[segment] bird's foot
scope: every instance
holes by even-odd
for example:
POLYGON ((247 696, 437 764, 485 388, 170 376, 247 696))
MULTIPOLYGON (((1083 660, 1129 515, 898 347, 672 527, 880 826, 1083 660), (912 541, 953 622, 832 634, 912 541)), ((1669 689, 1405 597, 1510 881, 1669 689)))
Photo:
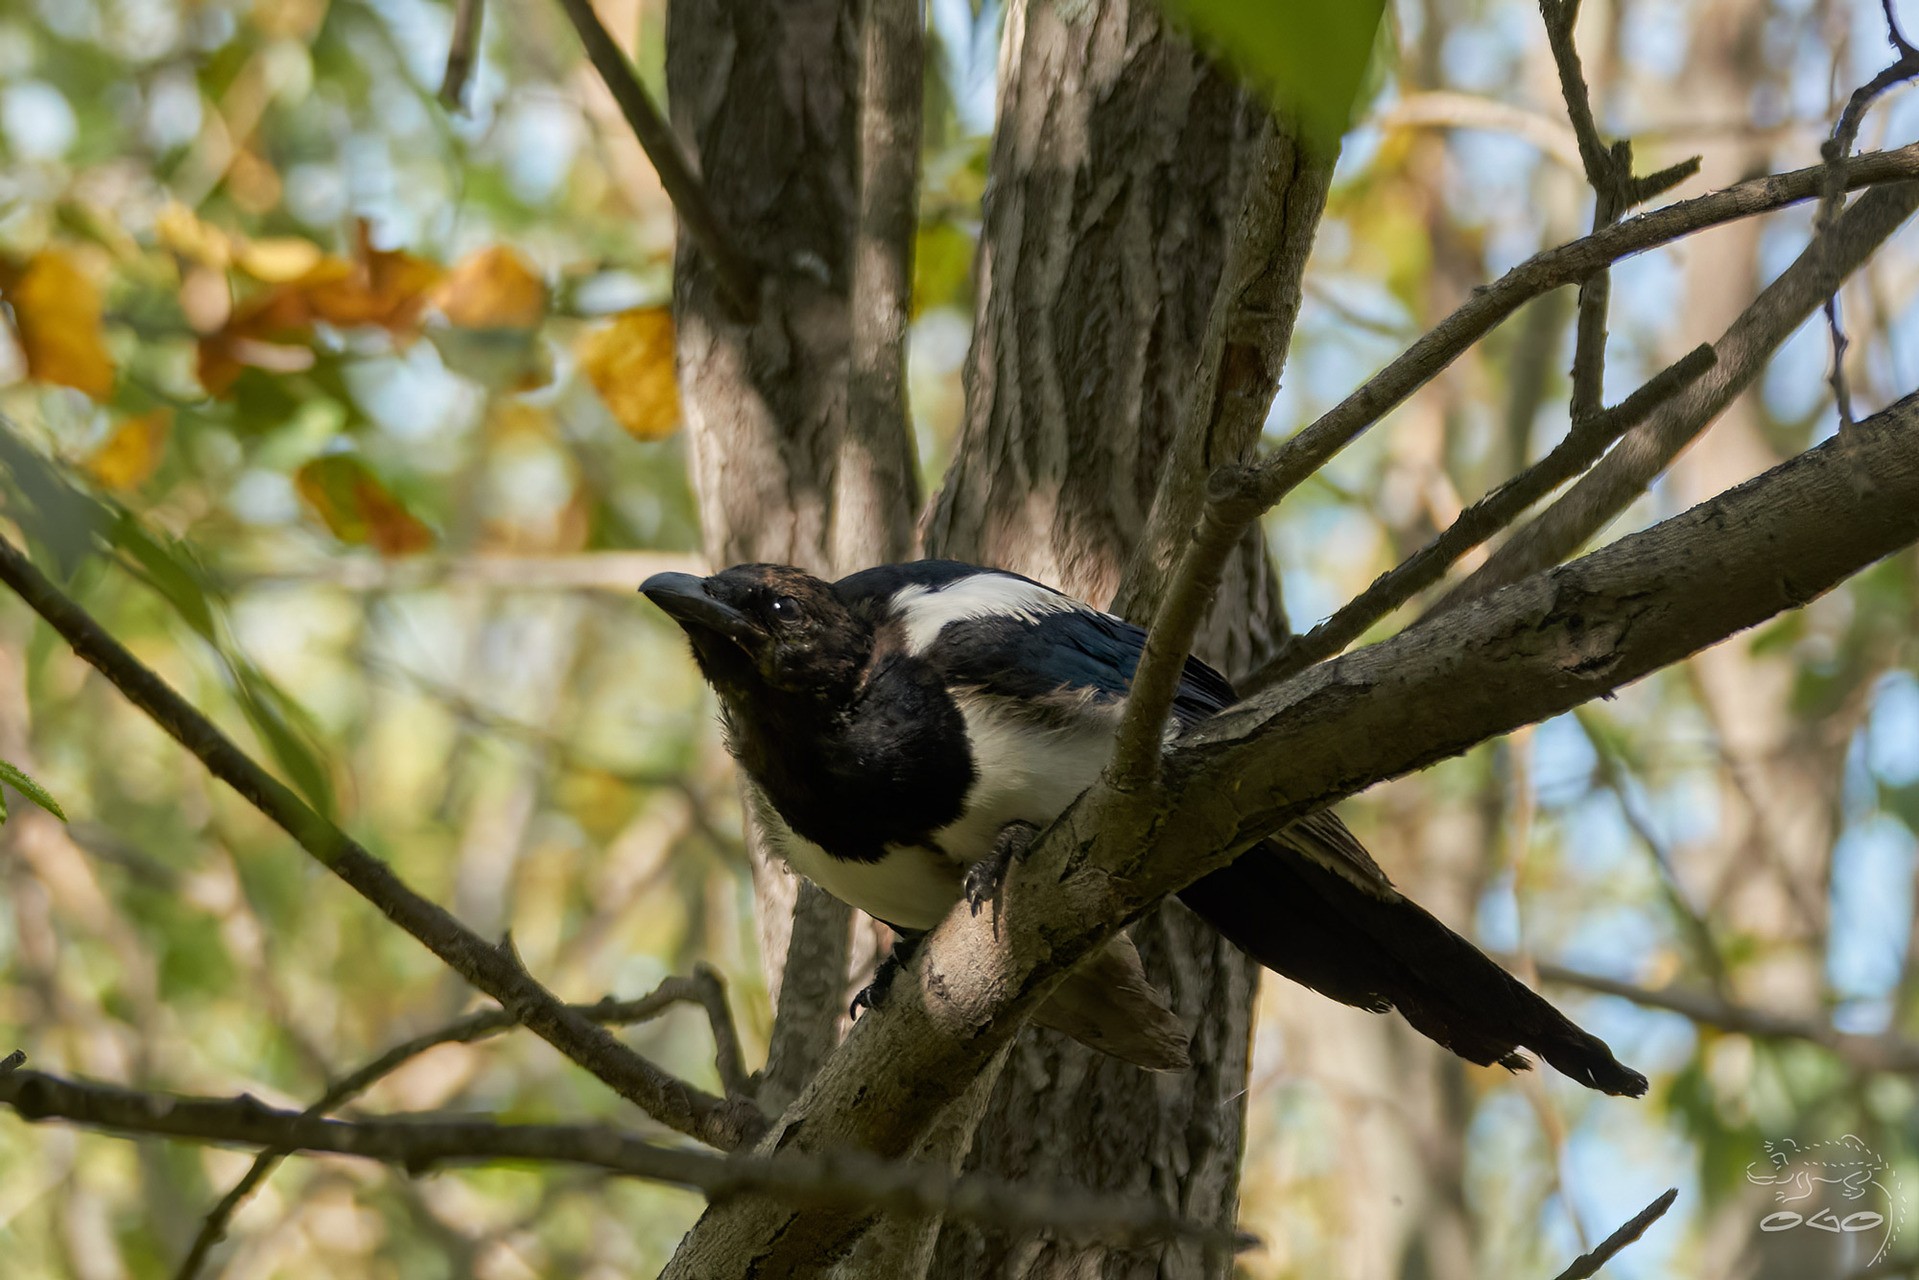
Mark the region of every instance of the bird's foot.
POLYGON ((1040 830, 1035 824, 1021 820, 1014 820, 1001 828, 990 853, 967 868, 964 880, 964 895, 974 917, 990 902, 994 909, 994 933, 998 937, 999 919, 1002 913, 1005 881, 1013 863, 1024 856, 1040 830))
POLYGON ((896 930, 896 941, 877 965, 872 978, 853 998, 849 1006, 849 1015, 857 1020, 863 1010, 876 1010, 884 1001, 899 972, 910 962, 924 936, 922 932, 907 933, 896 930))

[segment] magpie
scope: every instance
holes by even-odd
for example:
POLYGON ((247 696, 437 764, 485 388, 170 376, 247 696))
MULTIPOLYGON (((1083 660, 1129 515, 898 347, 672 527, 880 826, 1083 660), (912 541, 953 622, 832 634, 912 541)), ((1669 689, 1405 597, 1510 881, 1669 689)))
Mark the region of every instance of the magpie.
MULTIPOLYGON (((709 576, 657 573, 640 590, 685 631, 702 674, 718 695, 728 748, 743 771, 747 800, 774 847, 794 869, 836 897, 895 928, 904 951, 964 897, 977 912, 1014 855, 1096 779, 1107 762, 1145 637, 1141 629, 1022 575, 945 559, 864 569, 831 584, 787 565, 743 564, 709 576)), ((1341 820, 1324 811, 1265 839, 1177 895, 1191 909, 1263 966, 1351 1007, 1399 1013, 1417 1030, 1470 1062, 1524 1070, 1528 1048, 1569 1078, 1612 1095, 1642 1096, 1648 1081, 1466 940, 1399 892, 1341 820)), ((1034 1017, 1105 1051, 1157 1070, 1185 1067, 1187 1031, 1150 986, 1124 934, 1065 981, 1034 1017)), ((1174 728, 1187 727, 1237 700, 1229 681, 1200 660, 1188 658, 1172 709, 1174 728)), ((865 1001, 883 995, 884 965, 865 1001)))

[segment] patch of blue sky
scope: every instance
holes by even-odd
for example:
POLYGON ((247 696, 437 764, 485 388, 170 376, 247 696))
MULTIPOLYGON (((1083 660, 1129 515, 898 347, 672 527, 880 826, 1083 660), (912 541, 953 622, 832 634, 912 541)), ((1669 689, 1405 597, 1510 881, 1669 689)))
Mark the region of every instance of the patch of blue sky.
POLYGON ((391 34, 391 43, 402 59, 405 69, 416 85, 426 88, 437 87, 444 72, 446 56, 450 44, 453 12, 451 7, 431 3, 427 0, 367 0, 368 7, 380 17, 391 34))
POLYGON ((1623 11, 1619 46, 1622 57, 1629 66, 1655 80, 1667 80, 1679 77, 1685 68, 1689 53, 1690 16, 1673 0, 1654 0, 1629 6, 1623 11))
POLYGON ((1884 677, 1875 691, 1865 733, 1866 764, 1876 778, 1888 785, 1901 787, 1919 783, 1919 681, 1911 672, 1899 671, 1884 677))
POLYGON ((1826 380, 1831 358, 1831 345, 1823 312, 1816 312, 1799 326, 1774 355, 1762 375, 1761 393, 1768 412, 1775 418, 1784 421, 1795 421, 1813 417, 1830 395, 1826 380))
POLYGON ((975 137, 991 133, 996 111, 997 60, 1002 6, 992 0, 980 0, 976 7, 972 0, 929 0, 929 22, 937 38, 944 72, 962 128, 975 137))
POLYGON ((1890 816, 1877 816, 1848 827, 1834 846, 1830 888, 1827 975, 1833 990, 1846 1000, 1882 1001, 1897 987, 1905 960, 1913 917, 1915 868, 1919 866, 1919 849, 1912 830, 1890 816))
POLYGON ((1532 769, 1533 785, 1539 803, 1551 807, 1567 806, 1586 796, 1591 790, 1598 759, 1589 739, 1574 717, 1566 714, 1546 721, 1535 727, 1532 745, 1532 769))
MULTIPOLYGON (((1569 1199, 1589 1241, 1597 1242, 1642 1210, 1666 1188, 1676 1186, 1681 1194, 1674 1210, 1606 1265, 1605 1274, 1615 1280, 1648 1280, 1680 1274, 1678 1253, 1690 1234, 1683 1227, 1700 1198, 1696 1169, 1698 1156, 1688 1141, 1662 1128, 1619 1115, 1618 1109, 1631 1104, 1589 1107, 1583 1121, 1569 1133, 1564 1153, 1565 1199, 1569 1199)), ((1577 1246, 1577 1239, 1568 1231, 1558 1238, 1564 1246, 1577 1246)), ((1542 1226, 1551 1229, 1552 1205, 1542 1226)))

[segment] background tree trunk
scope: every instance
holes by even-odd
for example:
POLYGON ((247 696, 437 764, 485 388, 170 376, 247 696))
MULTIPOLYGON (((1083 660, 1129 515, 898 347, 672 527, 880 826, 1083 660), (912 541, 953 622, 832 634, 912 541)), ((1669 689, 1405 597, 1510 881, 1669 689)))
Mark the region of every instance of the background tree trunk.
MULTIPOLYGON (((979 256, 976 323, 966 371, 967 410, 947 478, 928 515, 927 552, 1016 569, 1096 603, 1110 602, 1144 527, 1169 445, 1189 404, 1196 360, 1251 167, 1291 153, 1291 139, 1272 139, 1271 112, 1162 23, 1156 4, 1109 0, 1082 7, 1015 3, 1006 17, 998 121, 979 256)), ((1146 1074, 1047 1031, 1029 1030, 1015 1047, 976 1136, 971 1164, 1000 1173, 1158 1198, 1201 1220, 1231 1221, 1236 1206, 1254 975, 1250 962, 1176 903, 1167 903, 1133 928, 1149 971, 1196 1029, 1193 1070, 1176 1076, 1146 1074)), ((941 1277, 1223 1274, 1224 1263, 1171 1247, 1138 1254, 1014 1241, 956 1225, 943 1231, 929 1274, 941 1277)), ((1200 652, 1232 673, 1248 670, 1287 632, 1276 576, 1258 535, 1235 561, 1200 652)), ((1326 190, 1327 165, 1299 165, 1313 217, 1290 233, 1308 241, 1326 190)), ((1291 280, 1285 305, 1297 310, 1299 280, 1291 280)))
MULTIPOLYGON (((669 12, 667 67, 673 124, 691 150, 735 241, 763 273, 755 318, 743 319, 722 292, 711 264, 682 235, 676 256, 674 297, 680 382, 708 557, 716 567, 750 560, 790 563, 827 575, 910 556, 919 482, 897 374, 904 343, 904 322, 877 302, 874 260, 908 263, 913 220, 867 216, 861 142, 862 7, 857 0, 796 0, 771 7, 740 0, 676 0, 669 12), (855 282, 866 288, 868 312, 854 316, 855 282)), ((763 1100, 777 1110, 833 1047, 844 1014, 850 910, 810 885, 803 885, 753 838, 763 964, 777 1010, 763 1100)), ((917 43, 900 52, 911 64, 893 71, 918 84, 917 43)), ((914 193, 910 167, 900 198, 910 210, 914 193)), ((917 128, 899 144, 917 155, 917 128)), ((874 930, 861 920, 866 955, 874 930)))

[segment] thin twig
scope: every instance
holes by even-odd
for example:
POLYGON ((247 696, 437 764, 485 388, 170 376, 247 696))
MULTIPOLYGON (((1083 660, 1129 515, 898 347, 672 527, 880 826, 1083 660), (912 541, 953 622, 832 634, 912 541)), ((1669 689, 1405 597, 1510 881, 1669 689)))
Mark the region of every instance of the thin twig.
MULTIPOLYGON (((1822 148, 1826 177, 1815 228, 1825 238, 1843 208, 1845 187, 1841 174, 1845 160, 1850 154, 1865 114, 1875 100, 1891 87, 1919 76, 1919 52, 1905 40, 1889 0, 1882 0, 1890 43, 1898 55, 1895 61, 1853 92, 1822 148)), ((1849 385, 1843 362, 1850 344, 1841 320, 1837 286, 1823 304, 1833 353, 1829 380, 1842 430, 1854 423, 1849 385)))
POLYGON ((4 1059, 0 1059, 0 1075, 10 1074, 25 1064, 27 1060, 27 1056, 23 1050, 15 1049, 8 1054, 4 1059))
POLYGON ((1606 1262, 1635 1241, 1670 1209, 1678 1195, 1677 1188, 1670 1188, 1639 1213, 1615 1231, 1590 1252, 1581 1256, 1557 1276, 1554 1280, 1586 1280, 1595 1275, 1606 1262))
POLYGON ((465 93, 476 61, 476 53, 483 23, 484 0, 457 0, 452 31, 442 81, 438 91, 438 99, 447 109, 455 111, 463 110, 465 93))
POLYGON ((485 942, 444 909, 413 891, 384 863, 319 814, 243 752, 223 732, 127 650, 40 573, 10 541, 0 537, 0 578, 124 695, 313 856, 477 988, 497 1000, 514 1018, 663 1124, 712 1145, 731 1150, 763 1131, 765 1119, 747 1099, 719 1099, 666 1073, 601 1027, 563 1005, 504 949, 485 942))
POLYGON ((1718 360, 1711 372, 1662 407, 1631 432, 1565 494, 1517 530, 1476 569, 1438 602, 1430 612, 1440 613, 1565 559, 1639 497, 1680 451, 1756 378, 1776 349, 1811 315, 1844 275, 1855 269, 1919 207, 1919 184, 1899 183, 1875 188, 1844 212, 1828 245, 1814 241, 1782 272, 1713 344, 1718 360))
POLYGON ((579 36, 589 59, 614 98, 689 234, 713 264, 719 283, 737 312, 748 320, 758 313, 759 273, 728 233, 710 202, 704 186, 670 128, 633 71, 625 55, 598 18, 590 0, 558 0, 579 36))
POLYGON ((440 1165, 508 1161, 576 1164, 699 1190, 715 1201, 754 1191, 808 1206, 870 1207, 903 1214, 941 1214, 950 1219, 1129 1245, 1177 1237, 1244 1248, 1250 1240, 1239 1232, 1189 1221, 1152 1202, 1122 1201, 1073 1188, 1036 1186, 978 1177, 956 1178, 936 1166, 885 1161, 852 1151, 820 1156, 726 1155, 647 1142, 604 1124, 524 1125, 415 1116, 345 1122, 265 1106, 252 1097, 212 1098, 151 1094, 26 1071, 0 1077, 0 1100, 29 1121, 60 1120, 118 1133, 354 1155, 394 1164, 417 1176, 440 1165))
POLYGON ((1891 1034, 1867 1036, 1842 1032, 1819 1020, 1778 1014, 1729 1002, 1707 993, 1672 987, 1655 989, 1540 961, 1534 967, 1541 980, 1626 999, 1641 1006, 1680 1014, 1692 1022, 1759 1039, 1804 1041, 1825 1048, 1855 1070, 1911 1076, 1919 1074, 1919 1043, 1891 1034))
MULTIPOLYGON (((669 977, 648 995, 628 1000, 604 999, 594 1004, 568 1006, 583 1017, 602 1025, 630 1025, 654 1018, 680 1002, 703 1005, 712 1028, 717 1069, 729 1096, 744 1096, 750 1088, 742 1069, 737 1033, 726 1005, 722 980, 708 965, 698 965, 690 977, 669 977)), ((470 1043, 516 1028, 519 1024, 501 1009, 481 1011, 401 1043, 336 1081, 300 1114, 306 1118, 324 1117, 418 1056, 445 1044, 470 1043)), ((273 1146, 260 1152, 248 1170, 208 1213, 186 1256, 174 1273, 175 1280, 193 1280, 223 1237, 235 1211, 293 1149, 273 1146)))
POLYGON ((1572 427, 1563 441, 1537 463, 1460 513, 1452 525, 1311 631, 1295 638, 1240 686, 1245 693, 1262 689, 1341 651, 1388 614, 1443 577, 1448 568, 1557 487, 1584 471, 1622 434, 1638 424, 1659 405, 1703 375, 1715 363, 1712 348, 1704 344, 1658 374, 1616 406, 1572 427))

